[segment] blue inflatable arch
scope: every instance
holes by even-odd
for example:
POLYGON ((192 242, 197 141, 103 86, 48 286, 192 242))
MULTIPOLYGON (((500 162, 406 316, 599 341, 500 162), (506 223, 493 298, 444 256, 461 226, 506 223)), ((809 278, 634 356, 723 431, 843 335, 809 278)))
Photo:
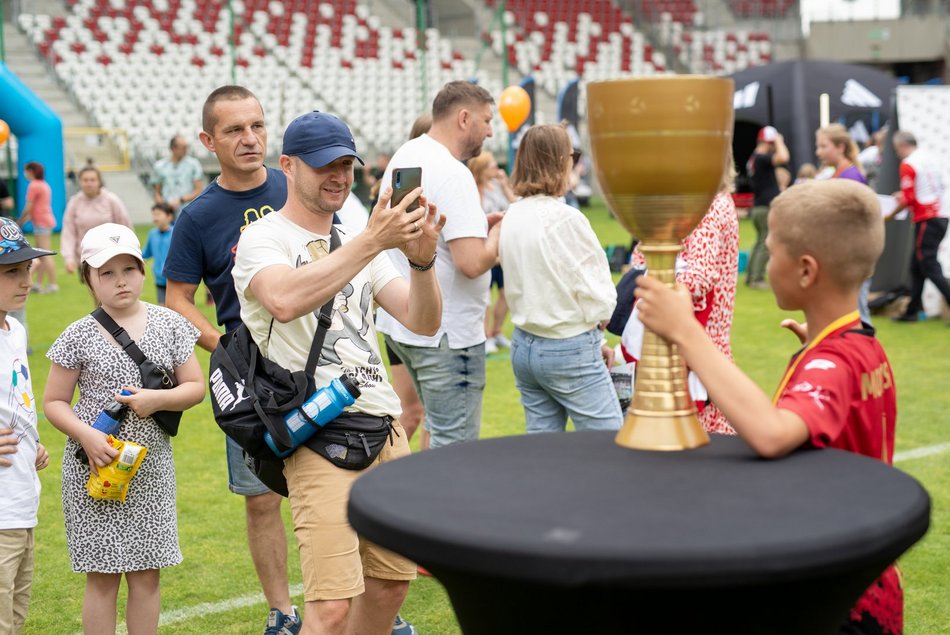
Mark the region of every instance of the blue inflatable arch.
POLYGON ((0 110, 0 118, 8 124, 12 134, 18 139, 17 200, 22 209, 28 183, 24 175, 23 166, 32 161, 40 162, 44 167, 45 174, 44 178, 50 186, 52 193, 52 207, 57 223, 57 230, 61 227, 65 204, 65 183, 63 129, 61 119, 4 64, 0 63, 0 110))

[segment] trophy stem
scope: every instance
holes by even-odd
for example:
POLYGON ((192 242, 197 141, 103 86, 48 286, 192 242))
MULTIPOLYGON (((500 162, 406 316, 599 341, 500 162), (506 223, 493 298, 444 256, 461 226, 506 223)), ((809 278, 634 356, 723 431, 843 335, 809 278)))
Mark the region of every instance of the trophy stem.
MULTIPOLYGON (((649 330, 645 328, 641 355, 637 364, 634 396, 623 425, 614 440, 618 445, 636 449, 670 451, 696 448, 709 443, 709 438, 698 420, 695 408, 688 390, 686 367, 677 347, 649 330)), ((675 260, 682 246, 678 244, 641 244, 640 249, 645 257, 650 276, 672 287, 675 283, 675 260)))

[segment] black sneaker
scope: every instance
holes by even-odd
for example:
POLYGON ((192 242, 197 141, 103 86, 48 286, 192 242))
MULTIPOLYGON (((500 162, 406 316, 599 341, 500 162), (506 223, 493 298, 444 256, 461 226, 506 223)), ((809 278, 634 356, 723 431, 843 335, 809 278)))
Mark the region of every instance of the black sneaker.
POLYGON ((918 322, 920 317, 916 314, 908 314, 906 313, 891 317, 891 320, 895 322, 918 322))

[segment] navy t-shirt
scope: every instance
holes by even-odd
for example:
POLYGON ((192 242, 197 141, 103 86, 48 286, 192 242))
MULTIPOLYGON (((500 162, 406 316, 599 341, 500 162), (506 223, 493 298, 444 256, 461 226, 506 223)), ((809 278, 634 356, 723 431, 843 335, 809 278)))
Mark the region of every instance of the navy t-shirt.
POLYGON ((215 300, 218 323, 230 331, 240 326, 240 308, 231 273, 237 244, 243 229, 251 223, 284 206, 287 196, 286 176, 280 170, 267 168, 267 179, 263 185, 247 191, 234 191, 226 190, 213 181, 192 201, 184 208, 176 222, 163 273, 167 279, 190 284, 197 284, 203 280, 215 300))

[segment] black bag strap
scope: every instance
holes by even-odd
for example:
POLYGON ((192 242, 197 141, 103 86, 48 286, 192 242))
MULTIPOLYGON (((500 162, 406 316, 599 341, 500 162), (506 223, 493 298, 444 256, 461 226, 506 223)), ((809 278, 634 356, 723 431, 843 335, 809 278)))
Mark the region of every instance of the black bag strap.
MULTIPOLYGON (((305 372, 308 377, 313 375, 320 357, 325 339, 328 329, 332 322, 331 314, 336 296, 335 292, 321 309, 311 348, 308 357, 305 372)), ((331 230, 330 253, 341 245, 341 241, 335 226, 331 226, 331 230)))
POLYGON ((131 338, 123 327, 119 326, 107 312, 101 307, 91 312, 91 316, 99 322, 113 337, 140 368, 147 360, 146 356, 131 338))
MULTIPOLYGON (((321 308, 316 328, 304 372, 300 379, 300 384, 307 378, 312 377, 322 353, 322 349, 328 329, 332 322, 331 315, 336 295, 335 292, 321 308)), ((253 399, 253 405, 259 416, 274 438, 278 445, 286 449, 292 447, 292 440, 285 426, 274 427, 271 420, 265 414, 256 396, 253 399)), ((251 351, 252 357, 249 361, 249 371, 247 379, 248 386, 253 386, 256 373, 258 349, 255 345, 251 351)), ((335 226, 331 226, 330 253, 341 245, 341 240, 335 226)), ((296 412, 314 427, 318 427, 317 423, 313 421, 303 408, 298 407, 296 412)), ((309 399, 309 395, 305 394, 306 385, 298 385, 298 393, 309 399)), ((233 362, 228 355, 228 364, 233 367, 233 362)), ((268 334, 268 340, 273 326, 273 319, 268 334)), ((228 368, 229 372, 233 372, 237 369, 228 368)))

